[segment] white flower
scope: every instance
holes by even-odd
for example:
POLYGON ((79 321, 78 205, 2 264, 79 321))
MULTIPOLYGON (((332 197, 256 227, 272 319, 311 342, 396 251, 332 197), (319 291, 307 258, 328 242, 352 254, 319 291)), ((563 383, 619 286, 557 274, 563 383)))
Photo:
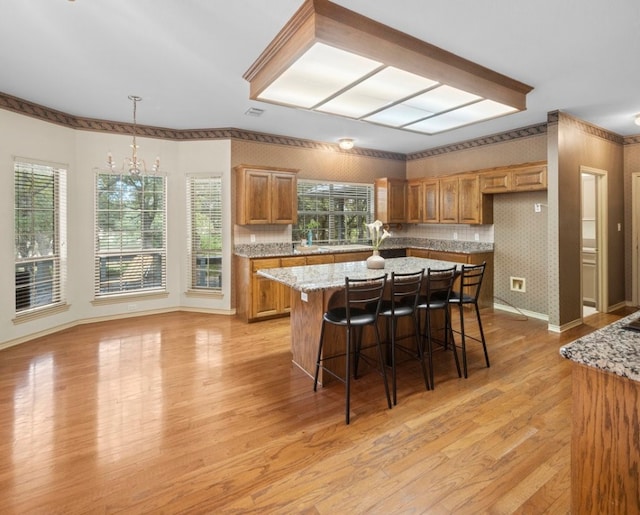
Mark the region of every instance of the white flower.
POLYGON ((380 245, 391 234, 385 229, 383 229, 383 223, 379 220, 377 220, 369 224, 365 224, 368 230, 372 243, 374 250, 378 250, 380 245), (380 229, 382 229, 382 233, 381 235, 380 229))

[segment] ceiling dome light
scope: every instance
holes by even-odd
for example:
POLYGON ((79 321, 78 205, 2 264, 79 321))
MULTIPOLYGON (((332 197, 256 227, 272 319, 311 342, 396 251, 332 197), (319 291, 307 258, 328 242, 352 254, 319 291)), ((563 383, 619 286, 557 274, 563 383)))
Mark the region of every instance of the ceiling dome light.
POLYGON ((353 148, 354 146, 354 140, 350 138, 342 138, 338 140, 338 141, 340 148, 344 150, 349 150, 353 148))
POLYGON ((635 124, 640 126, 640 114, 638 114, 637 116, 636 114, 635 120, 635 124))

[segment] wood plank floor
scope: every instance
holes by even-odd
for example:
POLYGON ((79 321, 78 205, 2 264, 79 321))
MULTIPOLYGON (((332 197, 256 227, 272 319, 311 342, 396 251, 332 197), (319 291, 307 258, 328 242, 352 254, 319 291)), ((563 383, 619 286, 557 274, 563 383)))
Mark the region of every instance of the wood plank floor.
POLYGON ((480 347, 473 346, 469 354, 469 379, 458 379, 450 352, 436 354, 436 389, 426 392, 416 362, 404 363, 399 371, 398 406, 387 410, 380 376, 372 372, 353 382, 351 426, 345 426, 343 385, 337 383, 313 393, 312 380, 290 363, 288 318, 248 325, 230 317, 179 312, 80 326, 0 352, 0 512, 6 513, 436 513, 569 513, 571 400, 570 363, 559 356, 558 347, 632 311, 623 309, 616 314, 590 316, 587 324, 560 335, 547 332, 546 323, 503 312, 483 311, 492 366, 484 369, 480 347))

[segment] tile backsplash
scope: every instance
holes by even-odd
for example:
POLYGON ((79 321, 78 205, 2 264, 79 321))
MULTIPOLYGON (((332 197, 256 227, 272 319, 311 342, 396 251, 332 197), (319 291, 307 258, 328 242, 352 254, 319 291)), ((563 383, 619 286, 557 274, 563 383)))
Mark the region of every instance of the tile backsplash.
MULTIPOLYGON (((406 224, 401 227, 392 227, 390 231, 393 237, 406 238, 425 238, 439 240, 475 241, 485 243, 494 243, 494 225, 440 224, 406 224)), ((260 225, 250 226, 234 225, 234 245, 241 245, 253 243, 292 243, 291 225, 260 225)))

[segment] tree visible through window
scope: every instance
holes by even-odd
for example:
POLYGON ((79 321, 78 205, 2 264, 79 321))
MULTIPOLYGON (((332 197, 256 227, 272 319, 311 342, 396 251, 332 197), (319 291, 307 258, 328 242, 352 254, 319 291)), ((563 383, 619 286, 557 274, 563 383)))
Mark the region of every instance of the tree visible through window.
POLYGON ((14 166, 15 207, 14 214, 15 294, 17 314, 39 308, 65 303, 66 257, 66 170, 50 166, 15 161, 14 166))
POLYGON ((373 185, 298 180, 298 223, 293 229, 293 241, 307 240, 308 232, 312 232, 313 241, 320 243, 368 243, 369 237, 364 224, 373 221, 373 185))
POLYGON ((201 176, 191 176, 187 179, 189 234, 189 279, 190 289, 219 291, 222 287, 222 181, 221 177, 201 176))
POLYGON ((149 175, 117 174, 99 171, 96 175, 96 226, 95 297, 125 293, 166 289, 166 180, 164 176, 149 175))

